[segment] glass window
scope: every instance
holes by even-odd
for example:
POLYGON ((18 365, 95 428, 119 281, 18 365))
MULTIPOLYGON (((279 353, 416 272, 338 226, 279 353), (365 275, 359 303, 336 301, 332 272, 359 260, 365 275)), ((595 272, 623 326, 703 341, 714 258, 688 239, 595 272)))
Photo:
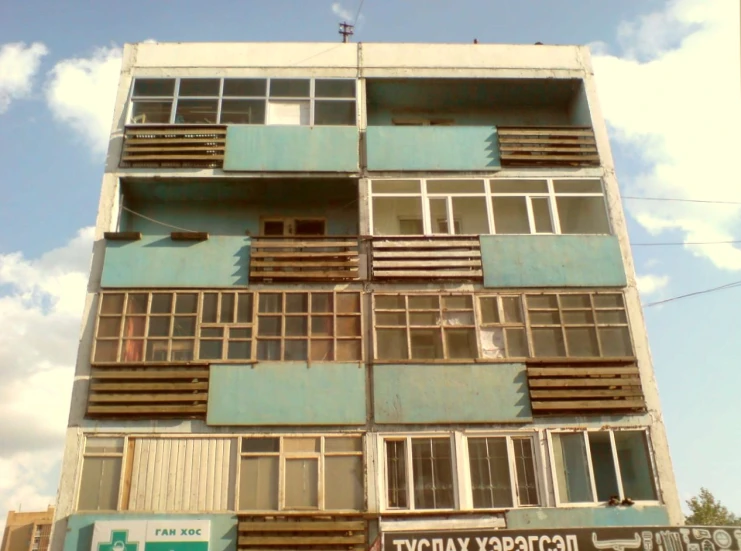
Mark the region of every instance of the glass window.
POLYGON ((218 97, 220 92, 221 79, 196 78, 188 79, 189 78, 180 79, 180 84, 178 94, 180 96, 218 97))
POLYGON ((355 80, 325 79, 315 79, 315 97, 320 98, 355 98, 355 80))
POLYGON ((230 100, 224 99, 222 102, 220 123, 239 124, 265 124, 265 102, 261 100, 230 100))
POLYGON ((175 117, 175 123, 192 124, 215 124, 217 120, 218 103, 217 99, 210 100, 194 99, 179 99, 177 105, 175 117))
POLYGON ((355 101, 326 101, 316 100, 314 104, 314 125, 341 125, 352 126, 356 124, 355 101))
POLYGON ((468 447, 474 508, 512 507, 512 491, 510 467, 510 460, 507 447, 507 440, 503 437, 495 438, 468 438, 468 447))
POLYGON ((309 97, 310 93, 310 79, 282 79, 278 78, 270 80, 270 97, 289 97, 293 98, 304 97, 309 97))
POLYGON ((150 97, 173 96, 174 94, 175 79, 143 78, 136 78, 134 82, 133 93, 133 97, 150 97))
POLYGON ((657 500, 657 492, 653 475, 646 433, 642 431, 614 431, 614 437, 624 495, 635 501, 642 500, 657 500))
POLYGON ((267 79, 247 78, 242 79, 238 78, 225 78, 223 86, 223 97, 262 97, 266 96, 267 86, 267 79))
POLYGON ((582 431, 574 433, 557 433, 552 435, 555 474, 560 501, 564 503, 591 502, 593 499, 587 459, 587 449, 582 431))
POLYGON ((80 482, 78 502, 78 510, 82 511, 105 510, 117 510, 123 458, 124 438, 87 437, 83 457, 83 464, 80 482))
POLYGON ((411 438, 412 466, 412 482, 416 509, 450 509, 455 507, 452 468, 451 444, 449 438, 411 438))

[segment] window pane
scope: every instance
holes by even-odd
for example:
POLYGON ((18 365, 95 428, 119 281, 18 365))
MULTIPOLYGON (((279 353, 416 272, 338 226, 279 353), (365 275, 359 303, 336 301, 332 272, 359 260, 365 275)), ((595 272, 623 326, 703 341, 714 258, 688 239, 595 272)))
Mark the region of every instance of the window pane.
POLYGON ((274 79, 276 78, 270 80, 270 97, 309 97, 310 87, 310 81, 307 79, 274 79))
POLYGON ((457 234, 490 234, 489 227, 488 216, 485 197, 452 197, 453 209, 453 216, 456 226, 455 230, 457 234))
POLYGON ((125 362, 129 361, 134 362, 143 361, 144 355, 144 340, 124 340, 121 357, 121 361, 125 362))
POLYGON ((355 80, 335 79, 315 79, 315 97, 320 98, 355 98, 355 80))
MULTIPOLYGON (((409 315, 409 326, 437 326, 440 322, 440 318, 438 312, 411 312, 409 315)), ((400 321, 399 325, 404 325, 404 316, 403 312, 398 314, 386 314, 389 316, 397 316, 400 321)))
POLYGON ((123 453, 124 442, 123 438, 91 437, 87 437, 85 441, 85 453, 123 453))
POLYGON ((118 492, 121 473, 121 465, 122 461, 120 457, 87 457, 83 459, 83 464, 78 505, 78 510, 84 511, 99 510, 116 510, 118 501, 118 492))
POLYGON ((357 361, 362 359, 362 344, 360 340, 345 340, 337 342, 336 361, 357 361))
POLYGON ((95 356, 94 361, 97 362, 115 362, 118 358, 118 348, 119 344, 118 341, 102 341, 98 340, 96 344, 95 356))
POLYGON ((344 509, 359 510, 363 508, 364 497, 362 457, 356 456, 335 456, 325 457, 325 508, 330 510, 335 509, 344 509))
POLYGON ((151 317, 149 323, 148 336, 166 337, 170 335, 170 323, 171 319, 168 315, 163 317, 151 317))
POLYGON ((505 351, 504 334, 502 328, 480 328, 480 336, 482 352, 482 356, 485 358, 505 358, 505 351))
POLYGON ((376 309, 381 310, 405 310, 405 301, 404 296, 398 295, 375 295, 375 303, 376 309))
POLYGON ((285 343, 285 355, 284 359, 287 361, 300 361, 308 359, 308 344, 306 340, 287 340, 285 343))
POLYGON ((562 234, 610 234, 610 229, 603 197, 567 197, 559 196, 556 200, 562 234))
POLYGON ((360 313, 360 295, 357 293, 341 293, 337 295, 337 313, 360 313))
POLYGON ((275 293, 260 293, 259 300, 259 313, 278 313, 282 312, 282 295, 275 293))
POLYGON ((453 232, 449 228, 447 209, 447 200, 443 198, 429 198, 429 207, 431 223, 431 230, 433 234, 452 234, 453 232))
POLYGON ((315 100, 314 125, 337 125, 354 126, 356 123, 356 118, 355 101, 323 101, 315 100))
POLYGON ((598 294, 593 297, 595 308, 622 308, 624 305, 623 298, 621 294, 598 294))
POLYGON ((281 352, 281 340, 259 340, 257 344, 257 360, 279 361, 281 358, 280 354, 281 352))
POLYGON ((495 233, 500 234, 527 234, 531 233, 529 223, 525 197, 496 197, 492 199, 495 233))
POLYGON ((607 501, 613 496, 618 497, 619 495, 615 466, 610 439, 610 434, 607 432, 588 432, 589 445, 595 479, 598 501, 607 501))
POLYGON ((201 340, 199 350, 199 359, 222 359, 222 348, 223 346, 222 341, 216 340, 201 340))
POLYGON ((238 302, 237 311, 237 323, 252 323, 253 308, 252 295, 248 293, 240 293, 237 298, 238 302))
POLYGON ((312 316, 311 321, 311 328, 312 336, 333 336, 333 316, 312 316))
POLYGON ((574 328, 565 328, 568 350, 568 356, 575 356, 594 357, 599 356, 599 351, 597 341, 596 332, 594 328, 590 327, 584 327, 574 328))
POLYGON ((553 227, 550 210, 549 199, 545 198, 533 198, 531 202, 535 227, 535 233, 553 233, 553 227))
POLYGON ((172 312, 172 300, 173 296, 172 293, 154 293, 152 297, 150 308, 150 312, 154 314, 168 314, 172 312))
POLYGON ((528 295, 527 300, 527 305, 529 309, 558 309, 558 304, 557 295, 528 295))
POLYGON ((338 452, 358 452, 362 451, 362 438, 356 437, 325 437, 325 453, 338 452))
POLYGON ((137 78, 134 84, 133 97, 150 96, 172 96, 174 93, 174 89, 175 79, 157 79, 137 78))
POLYGON ((275 125, 308 125, 310 121, 309 101, 269 101, 268 103, 266 120, 268 124, 275 125))
POLYGON ((480 297, 479 300, 481 315, 481 321, 485 324, 495 324, 500 323, 498 308, 498 301, 497 297, 480 297))
POLYGON ((531 324, 538 325, 551 325, 560 323, 560 317, 558 311, 535 311, 531 310, 530 315, 530 320, 531 324))
POLYGON ((244 510, 278 510, 278 457, 242 457, 241 462, 239 500, 239 509, 244 510))
POLYGON ((318 459, 286 459, 285 464, 285 505, 288 508, 305 509, 314 509, 318 507, 318 459))
POLYGON ((333 298, 331 293, 311 293, 311 311, 314 313, 329 313, 333 312, 333 298))
POLYGON ((411 359, 443 359, 442 336, 439 330, 435 329, 410 329, 411 337, 411 359))
POLYGON ((628 327, 601 327, 598 329, 599 333, 600 343, 602 347, 602 355, 605 357, 612 357, 633 356, 633 351, 628 327))
POLYGON ((376 331, 376 337, 377 355, 378 359, 386 359, 390 360, 401 359, 409 359, 407 349, 406 330, 402 329, 382 329, 376 331))
POLYGON ((135 294, 129 294, 127 303, 127 307, 126 312, 129 314, 145 314, 147 307, 147 294, 141 293, 135 294))
POLYGON ((555 473, 560 501, 565 503, 586 502, 593 501, 587 461, 586 450, 583 433, 574 433, 570 434, 552 434, 555 473))
POLYGON ((247 78, 243 79, 233 78, 224 79, 223 92, 223 97, 244 96, 266 96, 266 79, 259 79, 247 78))
POLYGON ((529 356, 525 330, 523 329, 515 329, 509 328, 505 330, 507 345, 507 353, 508 357, 522 357, 529 356))
POLYGON ((512 491, 510 477, 509 461, 506 442, 506 438, 469 438, 468 443, 470 467, 471 471, 471 482, 474 508, 512 507, 512 491))
POLYGON ((117 337, 120 335, 121 323, 121 317, 116 317, 114 318, 100 318, 98 326, 97 337, 117 337))
POLYGON ((231 360, 248 359, 251 357, 251 341, 231 341, 228 345, 228 353, 227 358, 231 360))
POLYGON ((207 323, 215 323, 217 320, 217 305, 218 295, 215 293, 205 293, 204 296, 203 301, 202 322, 207 323))
POLYGON ((195 336, 196 316, 175 316, 173 327, 173 336, 178 337, 182 337, 195 336))
POLYGON ((439 296, 435 295, 419 295, 417 296, 409 296, 408 301, 410 310, 439 310, 439 296))
POLYGON ((536 357, 561 357, 565 356, 565 352, 563 340, 560 327, 556 328, 533 328, 532 332, 534 355, 536 357))
POLYGON ((594 322, 592 312, 591 310, 586 310, 582 311, 577 310, 573 311, 563 311, 563 321, 565 325, 576 325, 593 324, 594 322))
POLYGON ((280 438, 276 437, 242 437, 242 444, 241 453, 258 453, 262 452, 275 453, 279 452, 280 438))
POLYGON ((181 78, 178 95, 181 96, 219 96, 220 84, 220 79, 196 78, 181 78))
POLYGON ((383 193, 420 193, 420 182, 417 180, 374 180, 372 183, 372 191, 374 194, 383 193))
POLYGON ((146 361, 168 361, 168 340, 148 340, 146 350, 146 361))
POLYGON ((175 117, 175 123, 194 124, 212 124, 216 123, 217 117, 218 100, 186 100, 182 99, 178 101, 175 117))
POLYGON ((260 316, 258 319, 258 336, 281 336, 281 323, 284 318, 281 316, 260 316))
POLYGON ((615 311, 596 311, 597 321, 598 324, 627 324, 627 317, 624 311, 613 310, 615 311))
POLYGON ((602 186, 600 180, 590 179, 585 180, 554 180, 553 184, 555 193, 602 193, 602 186))
POLYGON ((543 180, 491 180, 491 187, 492 193, 547 193, 548 191, 547 181, 543 180))
POLYGON ((589 294, 564 294, 560 296, 560 301, 561 307, 566 309, 577 308, 591 308, 590 299, 589 294))
POLYGON ((373 234, 382 235, 422 234, 422 211, 420 198, 392 197, 373 197, 373 234), (402 222, 410 220, 417 221, 413 228, 407 224, 402 227, 402 222))
POLYGON ((442 297, 443 309, 458 310, 471 310, 473 307, 472 301, 472 297, 468 295, 463 295, 459 296, 452 296, 442 297))
POLYGON ((265 124, 265 100, 228 100, 224 99, 222 103, 220 123, 242 124, 265 124))
MULTIPOLYGON (((475 322, 474 319, 474 313, 471 311, 468 312, 464 311, 444 311, 442 317, 442 322, 444 326, 464 326, 468 325, 473 326, 475 322)), ((437 316, 436 312, 429 315, 437 316)))
POLYGON ((131 117, 131 122, 137 124, 165 124, 170 122, 170 118, 172 103, 171 101, 156 102, 152 101, 135 101, 132 106, 131 117))
POLYGON ((535 465, 535 460, 533 451, 532 440, 529 438, 513 438, 513 444, 516 468, 518 497, 520 505, 537 505, 539 502, 538 498, 535 465))
POLYGON ((178 293, 177 298, 175 312, 181 314, 195 314, 197 310, 198 295, 194 293, 178 293))
POLYGON ((346 337, 361 336, 361 318, 358 316, 337 316, 337 335, 340 337, 346 337))
POLYGON ((504 314, 504 321, 507 323, 523 323, 523 318, 520 297, 502 297, 502 303, 504 314))
POLYGON ((193 353, 194 351, 194 340, 178 340, 172 342, 172 356, 171 361, 191 361, 194 357, 193 353))
POLYGON ((320 452, 320 442, 319 438, 300 438, 286 437, 283 441, 285 452, 320 452))
MULTIPOLYGON (((146 321, 146 317, 142 316, 127 316, 125 321, 123 335, 125 337, 133 337, 144 336, 146 321)), ((169 316, 164 318, 151 318, 154 319, 162 319, 166 320, 167 327, 169 328, 169 316)))
POLYGON ((485 192, 483 180, 427 180, 427 193, 477 193, 484 194, 485 192))
MULTIPOLYGON (((308 336, 308 320, 306 316, 291 316, 285 318, 285 332, 286 336, 308 336)), ((281 318, 275 318, 279 320, 281 318)))
POLYGON ((624 496, 636 500, 657 500, 657 494, 650 459, 646 434, 641 431, 615 431, 614 436, 621 476, 624 496))
POLYGON ((406 441, 386 441, 387 494, 388 508, 408 508, 407 491, 406 454, 406 441))
POLYGON ((122 294, 116 293, 114 294, 104 294, 102 297, 101 314, 118 314, 123 312, 124 295, 122 294))
POLYGON ((476 340, 475 329, 445 329, 445 335, 448 358, 455 359, 478 358, 478 352, 476 340))
POLYGON ((420 509, 441 509, 454 507, 453 482, 451 448, 449 439, 428 439, 414 438, 412 442, 413 483, 415 500, 415 508, 420 509))

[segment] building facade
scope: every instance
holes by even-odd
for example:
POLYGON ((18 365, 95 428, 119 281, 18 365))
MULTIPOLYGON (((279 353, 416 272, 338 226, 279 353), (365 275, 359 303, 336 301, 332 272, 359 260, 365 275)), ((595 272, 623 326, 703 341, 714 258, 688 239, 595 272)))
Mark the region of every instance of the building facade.
POLYGON ((5 551, 48 551, 49 547, 52 524, 54 516, 54 507, 50 505, 46 511, 39 511, 23 512, 9 511, 7 517, 0 550, 5 551))
POLYGON ((577 549, 581 536, 552 531, 628 526, 677 526, 682 520, 611 153, 587 49, 575 46, 266 43, 126 45, 102 191, 59 493, 53 551, 137 551, 132 543, 220 551, 271 549, 356 549, 383 546, 389 551, 463 551, 476 542, 480 551, 577 549), (493 530, 528 531, 518 538, 491 536, 493 530))

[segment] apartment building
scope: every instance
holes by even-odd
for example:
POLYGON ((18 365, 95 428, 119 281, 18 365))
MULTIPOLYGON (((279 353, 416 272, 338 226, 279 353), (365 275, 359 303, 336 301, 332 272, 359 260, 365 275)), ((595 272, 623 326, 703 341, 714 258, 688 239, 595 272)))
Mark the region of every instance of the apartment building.
POLYGON ((46 511, 8 511, 0 551, 49 551, 50 537, 54 513, 54 507, 50 505, 46 511))
POLYGON ((225 551, 270 549, 424 551, 575 551, 579 549, 706 549, 704 542, 738 547, 741 536, 678 534, 682 519, 605 122, 600 113, 588 48, 576 46, 515 45, 263 43, 145 44, 126 45, 103 183, 57 507, 53 551, 225 551))

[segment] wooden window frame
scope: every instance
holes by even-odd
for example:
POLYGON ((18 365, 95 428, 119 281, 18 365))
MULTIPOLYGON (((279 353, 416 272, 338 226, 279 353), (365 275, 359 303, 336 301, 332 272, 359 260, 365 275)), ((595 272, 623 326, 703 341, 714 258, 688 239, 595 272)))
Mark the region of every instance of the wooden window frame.
POLYGON ((317 126, 357 126, 358 110, 358 94, 359 88, 357 79, 349 78, 319 77, 218 77, 209 76, 197 77, 188 76, 163 78, 142 76, 132 78, 127 108, 126 121, 132 125, 148 123, 138 123, 133 120, 133 109, 136 102, 144 102, 170 101, 170 111, 169 122, 155 124, 193 126, 232 124, 221 122, 222 105, 224 100, 255 100, 264 102, 265 112, 265 121, 261 123, 247 123, 256 126, 264 126, 271 125, 268 121, 268 105, 271 100, 278 101, 308 101, 310 114, 308 126, 315 127, 315 104, 317 100, 321 102, 342 102, 354 104, 355 122, 350 125, 335 125, 321 124, 317 126), (216 123, 181 123, 176 121, 176 116, 179 99, 190 100, 217 100, 216 123), (224 80, 231 80, 252 79, 265 81, 265 95, 233 96, 224 96, 224 80), (353 97, 330 97, 316 96, 315 89, 316 80, 350 81, 355 83, 355 93, 353 97), (148 80, 165 80, 174 81, 173 94, 169 96, 134 96, 134 88, 137 79, 148 80), (190 80, 219 80, 219 90, 218 95, 201 96, 180 96, 180 84, 183 79, 190 80), (303 80, 309 82, 309 96, 283 96, 277 97, 271 96, 271 80, 285 80, 303 80))
POLYGON ((614 437, 616 432, 637 432, 642 433, 646 443, 648 466, 651 471, 651 477, 657 497, 657 500, 635 500, 635 504, 646 505, 656 505, 661 503, 661 489, 658 478, 653 447, 648 428, 614 428, 608 429, 592 428, 578 430, 550 429, 546 430, 548 452, 550 467, 549 472, 553 485, 553 493, 557 507, 592 507, 596 504, 605 504, 607 501, 599 501, 597 491, 593 463, 588 437, 589 433, 608 433, 610 437, 610 442, 615 473, 618 490, 618 497, 621 501, 627 497, 624 492, 619 460, 614 437), (592 501, 578 502, 568 502, 562 500, 558 486, 557 469, 554 450, 553 439, 553 434, 574 434, 575 432, 583 435, 587 461, 587 472, 589 477, 590 489, 593 498, 592 501))
POLYGON ((558 210, 558 198, 563 197, 602 197, 610 236, 613 234, 612 226, 607 205, 607 199, 602 179, 598 177, 583 177, 509 178, 466 178, 471 182, 483 182, 482 192, 440 193, 432 193, 428 191, 427 180, 443 180, 460 181, 462 178, 437 178, 403 179, 419 183, 419 192, 373 192, 373 183, 399 179, 369 179, 367 185, 370 235, 381 235, 375 233, 373 209, 374 198, 420 198, 420 213, 423 223, 423 235, 435 236, 448 235, 467 235, 455 232, 455 220, 462 218, 454 210, 452 202, 453 198, 485 198, 485 203, 488 221, 488 235, 497 235, 496 222, 493 211, 493 200, 498 197, 525 197, 530 232, 522 235, 606 235, 604 234, 562 234, 558 210), (532 181, 533 179, 547 184, 546 192, 494 192, 492 185, 500 181, 532 181), (534 213, 532 201, 538 198, 546 198, 548 202, 552 232, 536 232, 534 213), (433 222, 429 206, 430 199, 442 199, 446 199, 446 217, 449 233, 444 234, 433 231, 433 222), (568 193, 555 191, 554 182, 570 181, 588 180, 600 183, 601 192, 568 193))
POLYGON ((129 464, 133 458, 129 458, 129 439, 127 435, 90 434, 81 439, 82 441, 79 456, 78 471, 79 475, 77 476, 74 496, 75 512, 88 512, 97 514, 108 511, 118 511, 122 510, 122 504, 124 500, 126 475, 130 474, 129 464), (108 509, 80 509, 79 505, 80 501, 85 463, 85 459, 89 457, 100 458, 120 458, 121 462, 121 466, 117 491, 116 508, 112 510, 108 509), (97 438, 114 439, 122 440, 122 447, 120 452, 87 452, 86 449, 88 440, 97 438))

